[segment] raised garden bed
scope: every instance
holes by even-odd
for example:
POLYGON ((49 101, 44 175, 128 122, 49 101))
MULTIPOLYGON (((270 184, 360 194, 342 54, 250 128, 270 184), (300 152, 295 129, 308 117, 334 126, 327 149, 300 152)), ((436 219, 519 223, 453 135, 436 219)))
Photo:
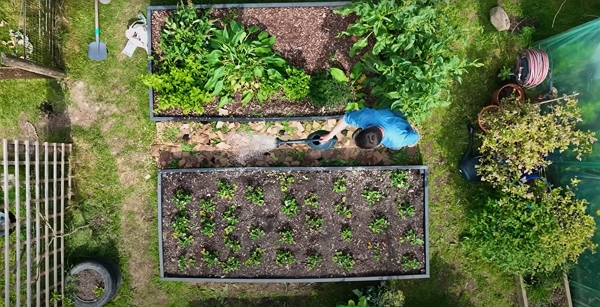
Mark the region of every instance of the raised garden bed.
POLYGON ((429 278, 427 195, 427 166, 378 166, 374 167, 300 167, 262 168, 258 167, 180 170, 159 170, 159 244, 160 272, 162 280, 198 282, 208 281, 229 282, 321 282, 429 278))
MULTIPOLYGON (((309 74, 329 70, 332 65, 338 66, 347 73, 360 58, 362 51, 353 57, 349 57, 348 52, 354 43, 351 37, 345 36, 336 39, 337 34, 346 29, 355 18, 332 13, 333 8, 343 6, 349 2, 324 2, 320 3, 284 3, 196 5, 197 10, 213 8, 212 16, 220 20, 231 17, 240 22, 248 29, 252 26, 257 26, 276 38, 273 50, 278 53, 293 67, 299 68, 309 74)), ((205 104, 203 113, 185 112, 177 108, 157 109, 157 99, 161 94, 149 88, 150 118, 154 121, 184 120, 189 121, 269 121, 295 120, 321 120, 341 117, 345 109, 344 104, 329 107, 312 105, 307 98, 296 101, 290 101, 281 93, 264 102, 258 102, 256 96, 248 104, 242 105, 243 96, 240 92, 232 97, 233 101, 221 107, 217 98, 205 104)), ((161 53, 159 46, 160 36, 166 21, 174 12, 177 6, 150 6, 147 10, 149 29, 150 55, 161 53)), ((157 73, 158 67, 149 59, 148 64, 148 73, 157 73)))

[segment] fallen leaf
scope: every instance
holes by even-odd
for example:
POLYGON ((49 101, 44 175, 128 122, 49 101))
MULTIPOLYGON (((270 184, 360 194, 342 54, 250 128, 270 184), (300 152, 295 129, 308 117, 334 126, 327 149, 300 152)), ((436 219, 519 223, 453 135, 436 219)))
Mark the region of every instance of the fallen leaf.
POLYGON ((218 115, 221 116, 227 116, 229 115, 229 111, 223 108, 220 108, 218 111, 218 115))
POLYGON ((224 142, 221 142, 216 145, 217 148, 224 150, 230 149, 231 147, 231 146, 224 142))
POLYGON ((217 130, 218 129, 222 128, 225 123, 226 122, 220 121, 218 121, 216 125, 217 130))

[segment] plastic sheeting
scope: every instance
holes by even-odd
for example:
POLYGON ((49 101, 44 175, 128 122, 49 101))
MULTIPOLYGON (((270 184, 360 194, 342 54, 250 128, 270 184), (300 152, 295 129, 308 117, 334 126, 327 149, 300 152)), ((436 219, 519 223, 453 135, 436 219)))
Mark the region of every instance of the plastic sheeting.
MULTIPOLYGON (((560 95, 578 93, 579 106, 583 109, 581 129, 595 131, 596 136, 600 138, 600 18, 534 44, 534 48, 539 48, 544 50, 548 53, 550 61, 552 85, 557 89, 560 95)), ((593 239, 595 243, 600 245, 600 190, 600 142, 595 142, 594 151, 581 161, 576 160, 572 154, 565 152, 552 164, 548 170, 549 180, 556 185, 565 185, 570 183, 571 178, 577 177, 581 182, 576 192, 578 197, 587 199, 590 203, 587 212, 595 218, 597 229, 593 239)), ((574 306, 578 307, 589 306, 600 307, 600 252, 592 253, 588 251, 581 255, 576 266, 569 272, 570 287, 574 306)), ((550 78, 544 84, 547 91, 550 78)))

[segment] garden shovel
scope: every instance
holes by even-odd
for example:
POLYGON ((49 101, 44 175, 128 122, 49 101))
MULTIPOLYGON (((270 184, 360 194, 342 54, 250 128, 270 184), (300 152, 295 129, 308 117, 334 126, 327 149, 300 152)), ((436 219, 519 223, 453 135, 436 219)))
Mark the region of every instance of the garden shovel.
POLYGON ((100 35, 98 16, 98 0, 95 0, 95 38, 96 38, 95 42, 90 43, 88 49, 88 57, 92 60, 98 61, 103 60, 107 58, 107 49, 106 44, 99 41, 99 33, 100 35))

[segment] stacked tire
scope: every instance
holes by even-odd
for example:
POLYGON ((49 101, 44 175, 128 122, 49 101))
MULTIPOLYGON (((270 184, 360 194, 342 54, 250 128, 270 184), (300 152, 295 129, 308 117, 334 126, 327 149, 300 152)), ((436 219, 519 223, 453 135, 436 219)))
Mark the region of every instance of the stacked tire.
POLYGON ((119 266, 112 261, 105 259, 95 259, 93 260, 88 260, 77 263, 69 272, 67 279, 67 284, 73 284, 78 274, 86 270, 93 270, 102 276, 104 284, 104 292, 96 299, 92 301, 83 300, 77 296, 77 293, 68 293, 75 307, 100 307, 105 305, 116 296, 121 286, 122 280, 122 275, 119 266))

